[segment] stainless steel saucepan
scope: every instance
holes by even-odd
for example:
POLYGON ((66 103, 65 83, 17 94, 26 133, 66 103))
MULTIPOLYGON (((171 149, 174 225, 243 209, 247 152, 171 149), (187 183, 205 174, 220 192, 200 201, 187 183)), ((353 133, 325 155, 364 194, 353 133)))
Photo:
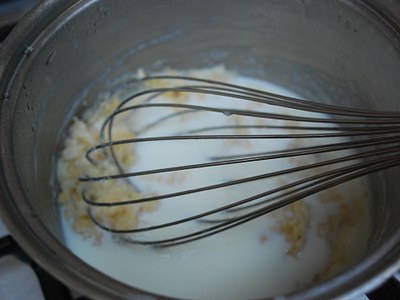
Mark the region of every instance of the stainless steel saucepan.
MULTIPOLYGON (((121 1, 91 0, 48 0, 40 3, 23 19, 0 48, 0 83, 1 117, 0 121, 1 165, 0 184, 1 190, 0 213, 9 230, 26 251, 42 266, 57 278, 78 291, 94 299, 156 299, 163 298, 123 284, 97 271, 73 255, 64 244, 60 221, 60 211, 56 202, 57 184, 54 177, 55 163, 67 127, 73 115, 79 114, 128 74, 139 68, 155 71, 169 67, 181 69, 204 67, 222 64, 243 74, 275 82, 311 99, 362 108, 400 111, 400 5, 397 1, 337 0, 270 0, 226 1, 143 0, 121 1)), ((366 257, 344 272, 315 286, 286 295, 278 299, 351 299, 376 287, 393 275, 400 267, 400 168, 393 168, 373 176, 373 231, 366 257)))

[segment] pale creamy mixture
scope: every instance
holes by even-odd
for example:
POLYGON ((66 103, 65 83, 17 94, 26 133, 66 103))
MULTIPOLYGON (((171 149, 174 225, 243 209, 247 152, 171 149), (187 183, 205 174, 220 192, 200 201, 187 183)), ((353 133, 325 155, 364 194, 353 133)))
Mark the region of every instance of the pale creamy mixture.
MULTIPOLYGON (((81 183, 76 179, 82 175, 95 176, 117 174, 118 170, 110 159, 105 158, 102 151, 92 152, 97 164, 93 165, 86 160, 85 151, 99 142, 99 132, 105 118, 117 107, 121 100, 116 96, 104 100, 100 106, 89 110, 82 118, 73 120, 58 166, 58 177, 61 188, 59 199, 65 216, 64 231, 67 246, 86 262, 103 272, 121 281, 141 289, 172 297, 198 299, 248 299, 278 295, 305 287, 336 274, 360 259, 365 252, 370 232, 368 179, 363 178, 352 181, 298 201, 279 210, 227 231, 191 243, 165 248, 156 248, 128 243, 95 226, 88 215, 88 208, 81 198, 82 189, 86 189, 88 197, 100 202, 116 202, 153 195, 159 195, 294 167, 340 156, 352 152, 309 156, 204 169, 136 177, 129 180, 107 180, 96 183, 81 183)), ((163 223, 189 216, 289 183, 319 171, 310 170, 302 173, 296 173, 221 189, 145 204, 93 209, 93 214, 101 224, 117 229, 129 229, 163 223)), ((129 172, 205 162, 209 162, 213 158, 307 146, 320 142, 313 139, 297 140, 293 139, 253 140, 214 140, 205 142, 185 141, 140 143, 115 148, 116 154, 125 171, 129 172)), ((117 140, 137 137, 188 134, 194 129, 232 125, 293 125, 290 121, 264 120, 257 118, 242 118, 235 115, 216 113, 188 113, 169 118, 163 118, 179 111, 174 108, 150 108, 134 111, 120 118, 113 125, 113 138, 117 140)), ((160 95, 150 102, 174 102, 224 108, 249 109, 285 114, 300 113, 273 106, 265 107, 259 104, 208 95, 175 92, 160 95)), ((192 76, 214 79, 295 97, 293 93, 273 84, 226 71, 222 66, 183 73, 192 76)), ((171 237, 209 226, 198 222, 152 232, 126 235, 125 239, 138 239, 151 240, 171 237)), ((265 129, 205 129, 200 134, 265 134, 265 129)), ((146 88, 164 87, 166 83, 162 80, 145 83, 146 88)), ((209 217, 214 219, 244 213, 240 211, 209 217)), ((339 142, 344 140, 332 139, 329 143, 339 142)))

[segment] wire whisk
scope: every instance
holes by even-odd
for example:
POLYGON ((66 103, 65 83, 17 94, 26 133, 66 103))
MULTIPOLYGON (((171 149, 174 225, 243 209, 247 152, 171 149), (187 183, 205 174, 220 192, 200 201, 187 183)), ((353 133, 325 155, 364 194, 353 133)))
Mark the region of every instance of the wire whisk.
POLYGON ((180 76, 153 76, 135 80, 131 83, 143 87, 124 99, 116 109, 106 118, 100 131, 100 143, 86 151, 86 157, 95 169, 99 162, 95 155, 100 152, 117 167, 118 173, 98 176, 82 175, 78 181, 94 184, 110 180, 127 180, 140 197, 117 202, 90 198, 83 189, 82 197, 89 206, 89 215, 95 224, 102 229, 122 236, 129 235, 126 240, 132 243, 165 247, 195 241, 240 225, 265 215, 301 199, 354 179, 400 164, 400 112, 364 110, 342 107, 303 100, 255 89, 212 80, 180 76), (99 221, 92 212, 93 207, 110 207, 141 204, 145 202, 176 201, 182 206, 187 197, 194 197, 188 202, 197 203, 207 198, 194 213, 180 218, 123 230, 111 227, 99 221), (125 165, 115 152, 115 148, 122 145, 131 147, 133 152, 149 153, 149 164, 139 169, 125 165), (159 193, 142 186, 143 178, 165 175, 175 180, 159 193), (121 120, 128 123, 133 122, 134 137, 121 140, 114 139, 113 126, 121 120), (150 239, 135 237, 137 233, 155 232, 162 229, 162 234, 150 239), (194 183, 179 186, 180 181, 186 181, 186 173, 195 176, 194 183), (160 158, 163 163, 159 166, 156 161, 165 152, 172 155, 176 152, 177 158, 160 158), (192 147, 184 155, 178 150, 182 142, 192 147), (228 169, 216 183, 212 172, 218 173, 222 168, 228 169), (187 229, 170 235, 178 225, 187 229), (219 201, 220 195, 227 195, 227 200, 219 201), (275 180, 271 186, 266 180, 275 180), (197 225, 185 227, 189 222, 197 225), (196 155, 197 151, 208 155, 196 155), (263 165, 272 162, 272 167, 263 165))

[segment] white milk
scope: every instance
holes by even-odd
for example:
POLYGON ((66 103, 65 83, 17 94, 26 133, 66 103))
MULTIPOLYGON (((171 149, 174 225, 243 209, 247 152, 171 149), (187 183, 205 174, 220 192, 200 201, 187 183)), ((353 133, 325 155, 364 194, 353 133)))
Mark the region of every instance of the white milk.
MULTIPOLYGON (((312 196, 304 201, 309 214, 304 247, 295 255, 288 254, 291 243, 278 227, 279 216, 269 214, 230 230, 198 241, 168 248, 154 248, 147 246, 124 244, 105 232, 101 245, 96 245, 89 239, 85 240, 65 223, 64 229, 67 246, 84 261, 101 271, 121 281, 141 289, 172 297, 198 299, 240 299, 259 298, 282 294, 313 283, 318 273, 326 269, 330 262, 332 249, 328 241, 318 233, 319 225, 338 213, 340 204, 347 201, 323 201, 317 196, 312 196)), ((156 142, 139 144, 134 148, 139 161, 129 169, 135 171, 211 161, 208 157, 254 152, 259 152, 287 148, 293 140, 261 140, 231 143, 223 140, 200 142, 191 141, 175 142, 156 142)), ((202 193, 160 202, 158 210, 140 215, 141 225, 154 225, 190 216, 275 187, 296 180, 296 174, 202 193)), ((285 160, 251 163, 231 166, 188 171, 183 175, 165 175, 133 178, 133 182, 145 194, 163 194, 232 180, 296 166, 296 161, 285 160)), ((170 119, 138 136, 158 136, 180 133, 184 134, 188 130, 205 126, 217 126, 232 124, 235 116, 225 116, 221 113, 200 114, 170 119)), ((347 246, 344 251, 349 263, 355 262, 363 255, 369 235, 369 225, 368 212, 357 220, 357 225, 347 229, 343 241, 347 246)), ((241 100, 235 101, 218 98, 214 96, 192 96, 185 103, 219 107, 245 109, 249 107, 249 103, 241 100)), ((358 180, 340 188, 339 196, 350 201, 355 197, 362 199, 366 213, 368 199, 365 181, 358 180)), ((136 238, 147 239, 167 238, 202 228, 203 224, 193 222, 166 231, 141 233, 136 238)), ((146 123, 150 123, 170 111, 163 109, 148 109, 133 113, 129 125, 140 129, 146 123)), ((288 91, 269 83, 237 76, 235 84, 255 87, 275 93, 296 96, 288 91)), ((259 120, 250 118, 245 124, 256 124, 259 120)), ((268 107, 276 113, 282 112, 280 107, 268 107)), ((257 129, 252 129, 248 133, 262 133, 257 129)), ((225 129, 219 134, 228 134, 233 132, 225 129)), ((216 134, 218 131, 208 131, 203 134, 216 134)), ((273 121, 274 126, 284 121, 273 121)), ((306 146, 313 141, 305 141, 306 146)))

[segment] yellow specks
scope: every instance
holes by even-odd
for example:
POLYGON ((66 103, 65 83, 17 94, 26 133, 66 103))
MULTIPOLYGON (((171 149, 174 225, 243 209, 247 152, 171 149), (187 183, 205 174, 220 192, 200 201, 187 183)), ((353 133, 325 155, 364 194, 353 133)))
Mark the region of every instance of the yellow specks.
POLYGON ((143 178, 143 179, 155 182, 159 184, 165 184, 172 185, 183 184, 183 183, 186 179, 190 171, 180 171, 182 172, 177 172, 167 173, 160 175, 150 175, 143 178))
POLYGON ((309 213, 308 208, 303 201, 300 200, 289 205, 280 210, 278 214, 278 227, 281 233, 285 235, 287 240, 292 244, 286 253, 296 258, 303 248, 305 244, 306 240, 306 235, 309 222, 309 213))
POLYGON ((184 103, 188 101, 189 99, 189 93, 182 91, 172 91, 164 94, 162 95, 166 98, 170 98, 173 99, 175 103, 184 103))
POLYGON ((266 243, 268 239, 266 235, 262 234, 264 235, 260 235, 259 238, 261 244, 265 244, 266 243))
MULTIPOLYGON (((94 238, 96 243, 100 243, 103 235, 88 216, 88 205, 82 200, 82 190, 86 189, 87 196, 93 201, 102 202, 117 202, 135 199, 142 197, 133 188, 128 181, 122 179, 118 180, 109 180, 102 182, 93 182, 85 183, 77 181, 79 176, 84 175, 95 177, 100 176, 118 174, 117 168, 110 158, 106 156, 104 151, 94 151, 91 157, 95 160, 97 165, 92 165, 85 157, 86 150, 99 143, 100 128, 105 119, 121 102, 117 99, 112 99, 103 103, 96 109, 89 110, 85 115, 86 119, 75 119, 70 128, 69 135, 65 142, 65 146, 58 163, 58 175, 61 191, 58 198, 59 203, 63 205, 66 219, 72 221, 74 230, 87 238, 94 238)), ((142 209, 149 210, 154 209, 154 202, 134 205, 107 207, 93 207, 92 211, 95 218, 104 225, 116 229, 134 229, 138 224, 138 214, 142 209)), ((132 165, 136 158, 131 144, 114 146, 115 155, 122 165, 132 165)), ((133 138, 133 134, 129 131, 129 126, 116 122, 113 127, 112 136, 114 140, 120 140, 133 138)))
POLYGON ((354 199, 340 204, 338 213, 330 216, 327 221, 319 224, 317 228, 318 230, 318 234, 324 238, 328 242, 331 252, 329 263, 325 269, 317 274, 314 281, 319 281, 330 277, 349 266, 351 262, 347 254, 348 246, 350 248, 348 234, 349 229, 355 227, 359 221, 365 214, 365 207, 358 198, 354 199))

